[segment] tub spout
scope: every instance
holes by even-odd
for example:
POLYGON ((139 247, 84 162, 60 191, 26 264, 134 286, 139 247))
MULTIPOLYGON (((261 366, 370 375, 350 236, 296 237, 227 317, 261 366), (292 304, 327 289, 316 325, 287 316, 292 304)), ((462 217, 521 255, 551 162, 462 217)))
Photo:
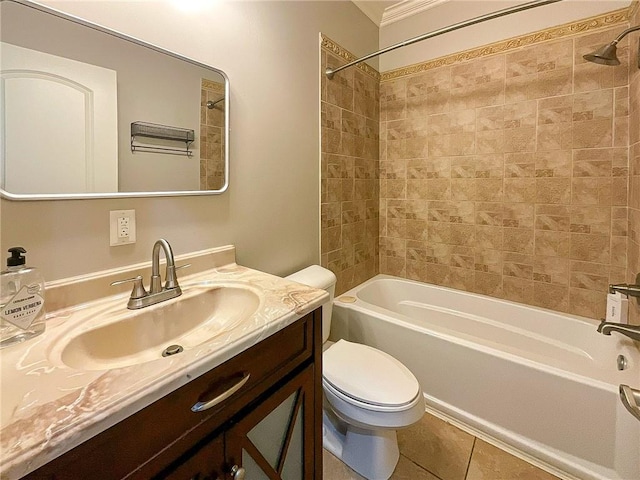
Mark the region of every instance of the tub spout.
POLYGON ((613 332, 617 332, 622 334, 636 341, 640 341, 640 326, 636 326, 611 322, 607 322, 603 320, 598 326, 597 331, 605 335, 609 335, 613 332))

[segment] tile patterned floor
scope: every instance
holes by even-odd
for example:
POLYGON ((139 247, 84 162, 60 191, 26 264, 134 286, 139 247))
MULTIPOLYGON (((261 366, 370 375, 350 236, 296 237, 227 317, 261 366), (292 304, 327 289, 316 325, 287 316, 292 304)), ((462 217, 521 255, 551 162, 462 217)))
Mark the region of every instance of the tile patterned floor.
MULTIPOLYGON (((559 480, 558 478, 455 427, 429 414, 425 414, 421 421, 413 426, 398 432, 398 439, 401 455, 398 465, 391 478, 393 480, 559 480)), ((324 480, 364 480, 357 474, 325 450, 323 460, 324 480)))

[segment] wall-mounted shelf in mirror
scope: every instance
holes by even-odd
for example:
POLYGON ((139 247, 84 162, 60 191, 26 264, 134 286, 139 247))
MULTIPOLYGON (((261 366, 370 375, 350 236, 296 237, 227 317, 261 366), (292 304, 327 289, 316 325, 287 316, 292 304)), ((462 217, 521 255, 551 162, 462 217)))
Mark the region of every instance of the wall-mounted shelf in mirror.
POLYGON ((229 174, 229 79, 223 71, 26 0, 0 0, 0 78, 1 84, 0 140, 3 146, 0 162, 0 195, 11 200, 34 200, 219 194, 227 190, 229 174), (161 140, 151 138, 143 143, 155 153, 132 148, 132 124, 142 119, 149 124, 180 126, 180 130, 191 131, 193 138, 186 145, 189 156, 180 158, 173 149, 162 151, 165 146, 161 140))
POLYGON ((183 155, 189 157, 193 156, 193 151, 189 148, 195 139, 195 134, 193 129, 187 129, 138 121, 131 123, 131 152, 143 152, 164 154, 183 155), (167 142, 169 145, 162 143, 145 144, 140 141, 140 136, 144 139, 151 139, 163 142, 167 142), (176 147, 174 143, 184 144, 184 146, 176 147))

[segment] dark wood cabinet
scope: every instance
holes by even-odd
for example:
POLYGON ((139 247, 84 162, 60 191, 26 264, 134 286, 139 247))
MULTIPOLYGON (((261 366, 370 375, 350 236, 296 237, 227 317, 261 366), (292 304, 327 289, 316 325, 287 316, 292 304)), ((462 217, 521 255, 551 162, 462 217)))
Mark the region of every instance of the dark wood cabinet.
POLYGON ((279 480, 322 479, 321 311, 318 309, 224 363, 33 472, 26 479, 125 479, 226 480, 234 478, 279 480), (190 407, 199 402, 205 403, 220 396, 237 384, 243 385, 212 408, 194 413, 190 407))

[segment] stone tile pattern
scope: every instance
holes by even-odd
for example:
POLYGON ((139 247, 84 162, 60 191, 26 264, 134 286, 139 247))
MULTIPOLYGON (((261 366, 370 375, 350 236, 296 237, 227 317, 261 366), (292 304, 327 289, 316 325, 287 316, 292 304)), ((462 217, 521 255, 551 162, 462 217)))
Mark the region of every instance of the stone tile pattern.
MULTIPOLYGON (((409 428, 397 431, 401 457, 390 480, 558 480, 556 476, 550 474, 457 428, 429 414, 425 414, 422 420, 409 428)), ((325 450, 323 462, 323 478, 327 480, 362 480, 363 478, 325 450)))
MULTIPOLYGON (((335 273, 337 277, 336 294, 340 294, 377 274, 379 270, 378 232, 379 226, 379 80, 357 68, 350 68, 337 73, 330 82, 321 74, 321 264, 335 273)), ((324 47, 321 51, 322 73, 328 67, 336 67, 347 62, 324 47)))
POLYGON ((226 100, 220 101, 211 109, 206 106, 208 101, 216 102, 224 97, 224 84, 205 79, 201 80, 200 130, 200 190, 221 189, 224 183, 225 153, 225 108, 226 100))
MULTIPOLYGON (((628 226, 628 258, 627 279, 628 283, 635 283, 636 276, 640 271, 640 70, 636 61, 631 60, 629 67, 629 145, 629 164, 630 168, 628 226)), ((629 302, 630 308, 630 322, 640 326, 640 305, 633 300, 629 302)), ((638 34, 630 38, 630 60, 638 58, 638 34)), ((631 25, 638 25, 640 21, 640 11, 639 4, 637 1, 634 6, 635 11, 630 22, 631 25)))
POLYGON ((614 39, 628 24, 533 45, 380 83, 380 272, 598 319, 605 315, 607 284, 628 281, 640 265, 640 74, 629 58, 636 58, 637 41, 631 48, 627 36, 617 47, 622 65, 614 68, 588 63, 581 56, 614 39), (632 157, 631 189, 629 195, 629 151, 632 157), (631 246, 627 259, 627 239, 631 246))

